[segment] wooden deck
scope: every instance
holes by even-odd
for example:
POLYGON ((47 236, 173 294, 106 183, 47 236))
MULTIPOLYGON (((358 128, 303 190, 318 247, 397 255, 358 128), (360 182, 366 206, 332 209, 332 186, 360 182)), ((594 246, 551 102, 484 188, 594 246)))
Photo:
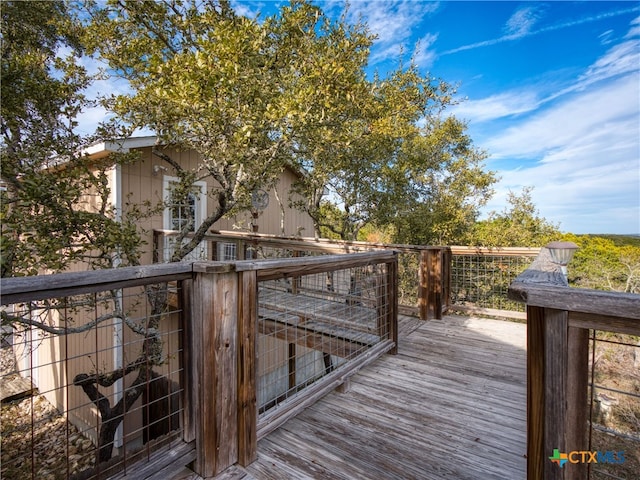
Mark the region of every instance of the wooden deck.
MULTIPOLYGON (((495 320, 448 316, 441 320, 423 322, 406 317, 401 318, 399 354, 395 356, 386 355, 353 377, 346 392, 333 392, 258 443, 259 460, 245 468, 235 466, 218 476, 217 480, 240 479, 250 480, 285 479, 501 479, 520 480, 526 477, 526 373, 525 354, 526 334, 524 325, 495 320)), ((177 478, 186 480, 198 478, 184 470, 177 478)))

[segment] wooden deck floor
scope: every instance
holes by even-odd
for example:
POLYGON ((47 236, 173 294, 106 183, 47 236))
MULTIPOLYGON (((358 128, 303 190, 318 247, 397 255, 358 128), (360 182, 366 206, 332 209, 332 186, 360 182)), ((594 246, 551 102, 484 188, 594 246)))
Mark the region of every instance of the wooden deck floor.
POLYGON ((216 478, 254 480, 287 479, 501 479, 517 480, 526 478, 526 401, 525 326, 504 321, 448 316, 441 320, 422 322, 406 317, 401 320, 399 353, 395 356, 386 355, 354 376, 346 393, 333 392, 258 443, 259 460, 245 468, 233 467, 216 478))

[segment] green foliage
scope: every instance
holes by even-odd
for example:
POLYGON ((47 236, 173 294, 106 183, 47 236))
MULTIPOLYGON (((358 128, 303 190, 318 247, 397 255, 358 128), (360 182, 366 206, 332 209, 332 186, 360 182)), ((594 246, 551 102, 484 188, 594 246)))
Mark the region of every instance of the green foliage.
POLYGON ((328 135, 329 142, 322 140, 303 150, 307 169, 312 173, 300 183, 299 193, 308 200, 302 207, 316 220, 316 228, 329 229, 342 239, 356 239, 360 229, 369 223, 395 231, 394 241, 409 243, 443 243, 472 224, 477 215, 477 209, 487 200, 491 185, 495 180, 492 173, 483 171, 481 163, 485 154, 476 150, 465 132, 466 126, 453 117, 442 117, 443 109, 450 104, 453 88, 445 82, 434 82, 419 74, 415 66, 404 69, 400 67, 384 79, 374 78, 371 82, 360 76, 357 100, 340 120, 339 135, 328 135), (328 217, 323 214, 322 203, 331 200, 339 210, 328 217))
POLYGON ((469 244, 484 246, 515 247, 523 246, 534 247, 541 247, 553 240, 557 240, 560 234, 558 227, 540 216, 532 200, 531 195, 532 187, 524 188, 519 196, 510 191, 508 198, 509 206, 501 213, 492 212, 487 220, 478 222, 470 236, 467 240, 469 244))
POLYGON ((90 6, 91 22, 89 40, 91 50, 106 60, 113 72, 129 81, 134 93, 110 99, 111 107, 123 121, 135 127, 148 127, 157 132, 161 144, 196 151, 202 160, 190 177, 171 158, 164 158, 181 178, 186 192, 191 179, 213 178, 215 185, 208 193, 213 198, 214 210, 195 233, 194 240, 175 257, 183 257, 218 219, 249 208, 251 193, 258 188, 269 189, 286 167, 305 169, 315 178, 321 176, 326 162, 346 162, 346 156, 333 158, 327 151, 340 147, 350 132, 350 110, 367 103, 363 70, 371 41, 362 27, 331 21, 316 7, 305 1, 294 1, 277 15, 260 22, 236 14, 226 0, 216 2, 174 1, 140 2, 113 1, 90 6))
POLYGON ((115 259, 135 264, 140 238, 132 221, 117 222, 109 198, 110 193, 107 179, 114 162, 90 165, 80 152, 97 138, 79 136, 74 130, 78 113, 90 104, 82 92, 92 81, 80 65, 82 28, 64 2, 2 2, 1 126, 0 175, 5 187, 1 194, 0 217, 0 253, 2 276, 32 275, 44 270, 59 271, 68 268, 73 262, 84 261, 95 267, 112 266, 115 259), (68 52, 63 59, 60 52, 68 52))
POLYGON ((387 222, 394 225, 396 232, 395 242, 403 243, 430 244, 452 244, 471 228, 479 213, 479 209, 490 196, 495 178, 493 173, 484 171, 482 164, 485 154, 475 149, 463 123, 453 117, 441 118, 434 112, 425 118, 426 124, 419 133, 405 142, 399 158, 403 161, 395 177, 394 191, 377 217, 378 222, 387 222))
POLYGON ((575 287, 634 293, 640 293, 640 249, 634 237, 615 237, 616 242, 609 236, 583 235, 565 234, 562 239, 566 241, 571 241, 579 246, 568 268, 569 282, 575 287))

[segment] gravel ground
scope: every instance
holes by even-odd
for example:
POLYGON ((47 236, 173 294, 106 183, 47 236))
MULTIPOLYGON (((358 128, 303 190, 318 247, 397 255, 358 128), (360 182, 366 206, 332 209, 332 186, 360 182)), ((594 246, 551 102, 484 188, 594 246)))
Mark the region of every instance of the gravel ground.
MULTIPOLYGON (((41 395, 36 395, 16 401, 2 404, 0 419, 0 462, 1 466, 0 477, 7 480, 32 478, 40 480, 64 479, 93 465, 95 457, 95 448, 92 442, 78 433, 77 429, 70 423, 41 395)), ((17 375, 12 349, 4 344, 0 350, 0 382, 12 375, 17 375)))

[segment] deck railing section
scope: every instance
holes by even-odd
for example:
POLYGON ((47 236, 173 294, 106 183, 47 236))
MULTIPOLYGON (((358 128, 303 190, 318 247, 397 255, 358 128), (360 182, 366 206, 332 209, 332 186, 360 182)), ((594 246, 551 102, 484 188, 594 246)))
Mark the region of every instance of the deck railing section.
POLYGON ((226 263, 194 263, 194 284, 182 288, 192 292, 192 343, 188 353, 194 361, 192 386, 193 411, 198 412, 196 431, 197 458, 193 469, 203 477, 214 476, 236 462, 246 466, 257 458, 257 440, 321 397, 344 383, 355 372, 384 353, 395 351, 397 339, 397 255, 393 252, 367 252, 347 255, 249 260, 226 263), (326 283, 330 275, 334 278, 331 289, 326 283))
MULTIPOLYGON (((254 259, 286 258, 363 252, 380 250, 398 252, 398 282, 397 289, 400 313, 418 316, 423 319, 442 318, 442 314, 446 312, 449 304, 450 276, 449 267, 451 260, 449 247, 421 246, 333 240, 304 237, 290 237, 262 234, 251 234, 244 232, 223 231, 219 233, 207 235, 203 241, 206 246, 198 250, 208 252, 208 259, 218 261, 254 259)), ((179 232, 163 230, 154 230, 154 261, 162 261, 169 256, 166 249, 179 232)))
POLYGON ((512 247, 500 248, 451 246, 451 309, 471 314, 482 314, 497 317, 505 317, 525 320, 526 316, 524 305, 508 298, 507 294, 509 286, 521 273, 527 269, 540 250, 539 248, 518 248, 512 247))
POLYGON ((257 398, 260 415, 258 422, 258 437, 274 429, 305 404, 340 383, 369 360, 386 351, 395 351, 397 342, 397 304, 395 292, 397 277, 397 256, 392 252, 369 252, 344 256, 310 257, 259 262, 258 281, 258 352, 257 398), (299 268, 301 261, 305 266, 304 270, 299 268))
POLYGON ((519 276, 509 289, 509 298, 526 304, 528 339, 527 350, 528 390, 527 472, 530 479, 632 478, 637 473, 639 464, 636 455, 640 441, 640 395, 640 383, 637 378, 637 365, 630 361, 640 332, 640 295, 569 288, 559 266, 552 263, 548 251, 543 248, 539 256, 529 269, 519 276), (627 361, 619 367, 630 376, 631 382, 627 387, 608 382, 597 372, 602 341, 628 351, 618 357, 627 361), (609 403, 624 405, 629 413, 624 427, 605 427, 607 413, 597 412, 604 399, 615 401, 609 403))
MULTIPOLYGON (((10 352, 25 360, 17 377, 33 377, 40 394, 49 405, 42 419, 31 414, 17 420, 2 408, 2 477, 15 478, 109 478, 122 472, 132 478, 143 478, 143 472, 170 475, 171 467, 182 468, 190 462, 194 471, 204 478, 216 475, 235 463, 247 465, 256 458, 257 440, 334 388, 347 383, 350 376, 382 354, 395 351, 397 343, 397 254, 393 251, 222 262, 187 262, 1 280, 3 327, 11 325, 14 339, 10 352), (41 420, 63 425, 41 437, 41 420), (54 457, 58 465, 41 451, 57 447, 54 457), (8 442, 19 442, 20 448, 12 449, 8 442)), ((40 401, 30 396, 31 411, 40 401)), ((3 374, 2 391, 10 378, 3 374)))
MULTIPOLYGON (((418 316, 422 319, 439 318, 450 309, 460 312, 518 319, 526 319, 524 305, 507 298, 508 287, 530 264, 539 252, 539 248, 519 248, 511 247, 499 248, 458 246, 448 247, 406 245, 334 240, 305 237, 290 237, 233 231, 226 231, 206 236, 196 253, 187 257, 187 261, 193 260, 192 255, 198 255, 203 259, 219 261, 254 258, 285 258, 301 256, 337 254, 379 250, 392 250, 398 252, 398 287, 399 307, 402 314, 418 316)), ((154 261, 166 261, 178 232, 165 230, 154 230, 154 261)))
POLYGON ((0 381, 4 390, 1 423, 2 478, 107 478, 144 459, 149 460, 154 451, 164 445, 174 446, 183 439, 185 386, 184 379, 182 310, 169 299, 180 291, 168 283, 191 277, 191 267, 187 265, 159 265, 151 267, 5 279, 1 283, 4 367, 0 381))

